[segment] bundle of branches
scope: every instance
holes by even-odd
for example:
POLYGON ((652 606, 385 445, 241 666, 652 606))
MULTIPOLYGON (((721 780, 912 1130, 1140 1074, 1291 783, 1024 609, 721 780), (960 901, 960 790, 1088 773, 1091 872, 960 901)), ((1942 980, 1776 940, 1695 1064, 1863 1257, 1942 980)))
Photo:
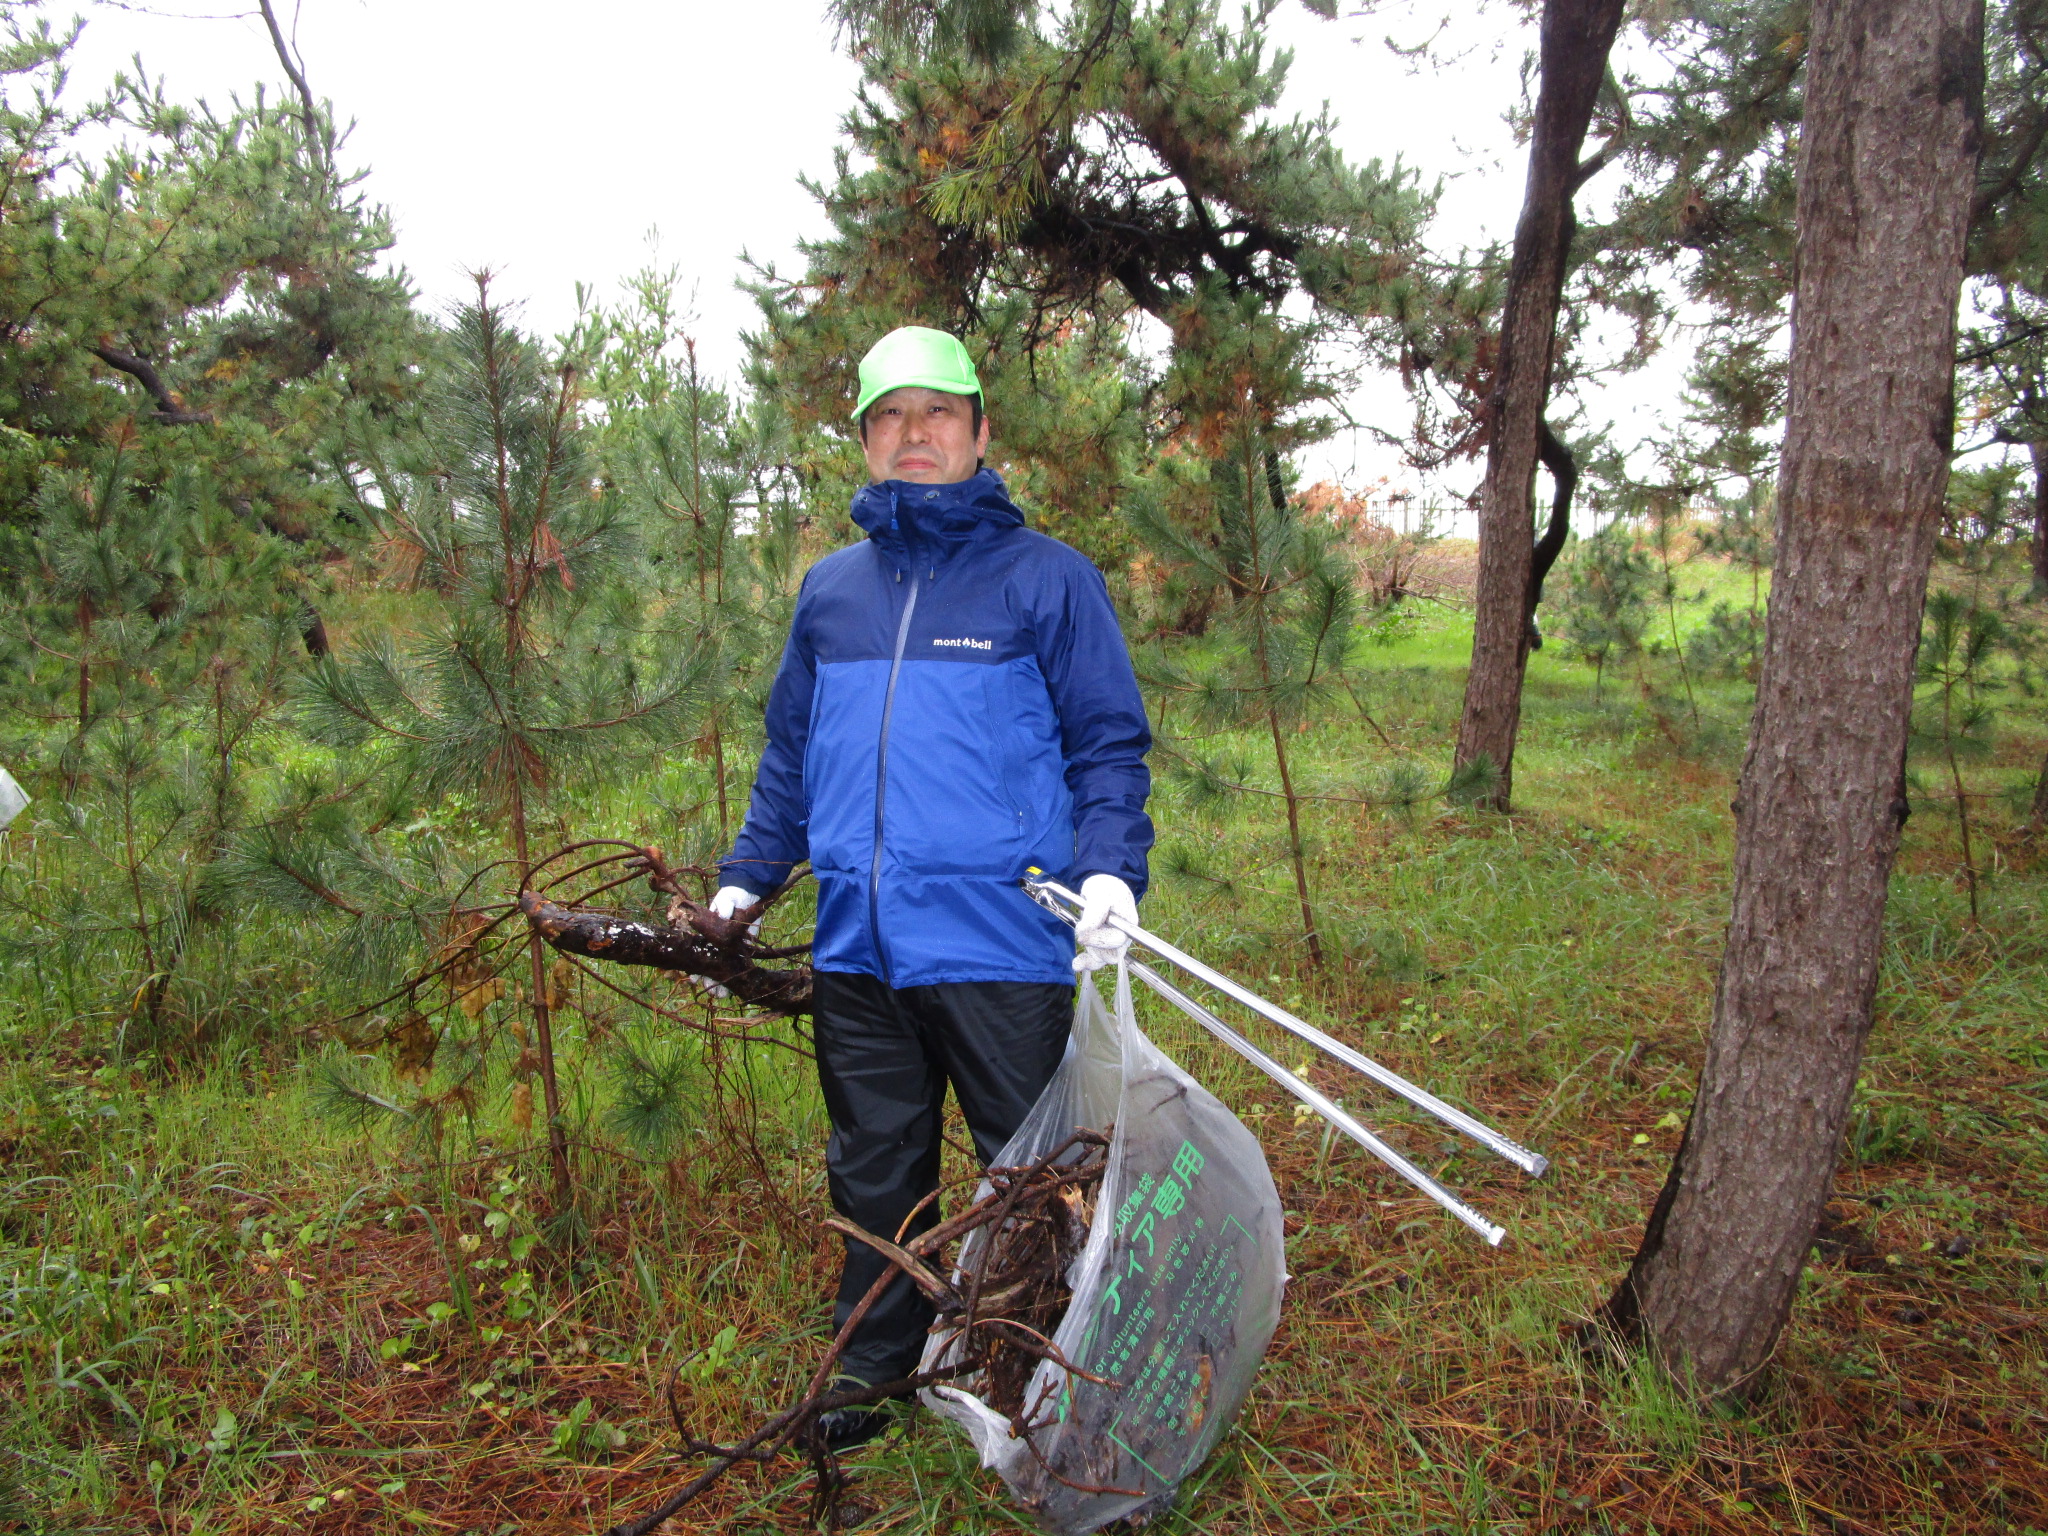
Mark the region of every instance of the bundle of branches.
POLYGON ((647 1536, 742 1462, 766 1463, 792 1447, 808 1454, 817 1476, 812 1518, 837 1529, 839 1496, 847 1482, 817 1425, 833 1409, 886 1402, 942 1382, 961 1382, 1011 1418, 1011 1432, 1030 1445, 1038 1403, 1025 1407, 1024 1391, 1040 1360, 1088 1380, 1101 1381, 1064 1358, 1049 1335, 1068 1302, 1065 1272, 1084 1239, 1106 1166, 1109 1133, 1079 1127, 1068 1140, 1031 1166, 989 1168, 989 1191, 962 1212, 913 1237, 904 1236, 924 1205, 915 1210, 893 1242, 835 1216, 824 1224, 883 1253, 890 1266, 858 1303, 832 1342, 801 1399, 731 1446, 704 1441, 687 1432, 670 1373, 668 1410, 686 1449, 712 1458, 705 1470, 648 1514, 614 1527, 605 1536, 647 1536), (897 1277, 907 1277, 936 1307, 935 1332, 953 1336, 945 1364, 891 1382, 833 1391, 837 1368, 851 1334, 897 1277), (949 1267, 943 1255, 957 1243, 957 1257, 949 1267))
POLYGON ((708 979, 751 1006, 790 1017, 810 1013, 812 974, 808 964, 776 967, 761 962, 790 960, 808 954, 809 944, 769 948, 757 944, 751 929, 788 886, 728 919, 719 917, 691 897, 656 848, 597 839, 559 850, 550 861, 581 851, 610 849, 551 882, 552 887, 602 870, 617 874, 569 904, 559 904, 536 890, 522 890, 517 907, 545 942, 562 953, 708 979), (654 891, 669 898, 666 925, 642 921, 587 905, 593 898, 643 877, 654 891))
POLYGON ((1080 1143, 1078 1158, 1041 1176, 1032 1168, 991 1168, 986 1175, 992 1192, 980 1203, 996 1205, 997 1217, 963 1244, 954 1288, 959 1306, 952 1310, 941 1300, 935 1329, 955 1335, 959 1346, 951 1352, 963 1358, 974 1340, 984 1363, 976 1379, 962 1382, 1015 1425, 1026 1418, 1024 1392, 1072 1295, 1066 1274, 1085 1244, 1106 1164, 1107 1132, 1080 1143))

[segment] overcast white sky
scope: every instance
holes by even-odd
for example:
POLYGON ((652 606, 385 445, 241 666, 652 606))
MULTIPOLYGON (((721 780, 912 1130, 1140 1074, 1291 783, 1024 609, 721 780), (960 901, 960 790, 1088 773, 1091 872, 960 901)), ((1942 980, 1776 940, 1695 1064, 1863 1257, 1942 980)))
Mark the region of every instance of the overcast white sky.
MULTIPOLYGON (((834 47, 822 0, 750 0, 744 4, 677 4, 656 0, 586 0, 574 5, 495 0, 301 0, 295 30, 312 88, 355 126, 341 159, 368 170, 367 192, 390 209, 399 234, 395 256, 430 300, 455 300, 467 287, 466 270, 488 265, 533 328, 551 332, 568 324, 579 280, 610 298, 623 278, 651 262, 677 265, 696 286, 700 349, 715 373, 735 371, 752 303, 733 288, 742 250, 790 265, 798 238, 823 231, 823 217, 797 176, 826 178, 858 72, 834 47)), ((1343 149, 1355 159, 1400 157, 1432 176, 1448 176, 1439 239, 1474 244, 1510 236, 1519 205, 1524 160, 1502 120, 1502 106, 1516 99, 1527 36, 1510 7, 1415 0, 1415 9, 1331 23, 1290 4, 1274 16, 1273 37, 1296 54, 1284 111, 1310 114, 1329 102, 1343 149), (1405 43, 1430 37, 1447 9, 1448 65, 1418 71, 1384 46, 1390 31, 1405 43)), ((285 83, 258 15, 232 16, 246 0, 150 0, 149 10, 79 0, 88 25, 73 64, 76 89, 88 92, 137 55, 177 98, 215 101, 285 83)), ((1307 468, 1360 486, 1386 473, 1426 494, 1463 491, 1477 472, 1419 487, 1381 448, 1346 436, 1318 451, 1307 468)), ((1633 440, 1675 402, 1678 353, 1670 364, 1595 402, 1633 440)), ((1396 431, 1408 417, 1399 388, 1387 380, 1364 391, 1353 406, 1396 431)))

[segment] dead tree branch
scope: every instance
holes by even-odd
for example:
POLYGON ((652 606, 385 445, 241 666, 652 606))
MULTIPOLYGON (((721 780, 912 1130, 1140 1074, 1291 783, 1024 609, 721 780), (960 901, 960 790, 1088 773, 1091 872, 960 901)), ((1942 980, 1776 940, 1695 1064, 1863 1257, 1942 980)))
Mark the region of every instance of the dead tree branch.
POLYGON ((332 173, 332 136, 310 90, 301 59, 297 58, 295 48, 288 43, 278 22, 271 0, 257 0, 278 58, 299 99, 308 151, 324 178, 332 173))
MULTIPOLYGON (((698 933, 687 933, 598 911, 579 911, 556 905, 530 890, 519 895, 519 908, 547 944, 563 953, 703 977, 716 983, 749 1005, 790 1016, 811 1012, 811 973, 808 966, 779 969, 759 967, 745 954, 698 933)), ((707 923, 721 921, 705 913, 707 923)))

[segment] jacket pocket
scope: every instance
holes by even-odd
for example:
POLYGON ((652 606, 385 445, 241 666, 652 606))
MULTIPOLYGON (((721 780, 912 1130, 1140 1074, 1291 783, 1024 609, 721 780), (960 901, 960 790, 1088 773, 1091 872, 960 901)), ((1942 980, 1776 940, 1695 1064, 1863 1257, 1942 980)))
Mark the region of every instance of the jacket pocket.
POLYGON ((906 662, 899 676, 889 741, 884 844, 885 873, 921 876, 1003 877, 1012 873, 1024 843, 1029 806, 1016 800, 1005 766, 1017 725, 1006 717, 1009 701, 993 667, 972 662, 906 662))
POLYGON ((883 659, 820 665, 813 705, 812 727, 804 758, 804 788, 811 862, 817 870, 858 873, 868 870, 873 853, 877 750, 882 702, 889 663, 883 659))

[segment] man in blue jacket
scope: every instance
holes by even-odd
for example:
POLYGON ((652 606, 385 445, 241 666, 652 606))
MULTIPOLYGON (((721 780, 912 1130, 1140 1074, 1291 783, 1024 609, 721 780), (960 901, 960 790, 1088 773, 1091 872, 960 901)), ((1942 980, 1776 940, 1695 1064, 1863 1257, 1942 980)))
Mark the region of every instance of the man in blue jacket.
MULTIPOLYGON (((856 418, 871 480, 851 506, 868 539, 824 558, 806 575, 766 714, 767 740, 744 829, 726 862, 713 910, 742 917, 807 858, 817 883, 813 1035, 831 1127, 827 1169, 834 1208, 867 1231, 891 1238, 937 1184, 944 1094, 950 1082, 984 1165, 1004 1146, 1057 1067, 1070 1029, 1073 974, 1113 960, 1124 943, 1108 916, 1136 917, 1150 843, 1147 717, 1101 573, 1077 551, 1027 528, 998 475, 981 465, 990 433, 973 364, 955 337, 908 326, 888 334, 862 359, 856 418), (1086 906, 1075 934, 1027 898, 1018 881, 1034 865, 1079 888, 1086 906)), ((932 1313, 914 1287, 899 1279, 853 1334, 841 1369, 862 1382, 882 1384, 914 1373, 932 1313)), ((874 1250, 848 1239, 834 1319, 841 1326, 886 1266, 874 1250)), ((825 1416, 827 1440, 847 1447, 885 1427, 882 1411, 853 1409, 825 1416)), ((933 1201, 912 1230, 938 1219, 933 1201)))

